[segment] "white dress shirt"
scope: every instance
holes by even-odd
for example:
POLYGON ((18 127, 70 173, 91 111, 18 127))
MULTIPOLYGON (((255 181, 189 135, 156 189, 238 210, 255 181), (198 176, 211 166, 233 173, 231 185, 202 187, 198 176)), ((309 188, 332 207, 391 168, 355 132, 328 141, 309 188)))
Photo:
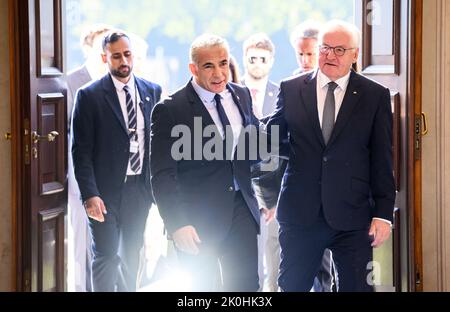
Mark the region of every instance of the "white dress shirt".
MULTIPOLYGON (((317 78, 317 101, 320 126, 322 127, 322 120, 325 101, 326 96, 328 89, 328 83, 332 81, 319 70, 318 69, 317 78)), ((335 122, 343 101, 344 96, 349 82, 350 72, 348 74, 338 80, 334 81, 338 86, 334 89, 335 103, 335 122)))
POLYGON ((129 86, 129 91, 134 104, 137 116, 137 129, 139 149, 140 162, 141 166, 138 172, 134 172, 131 168, 130 162, 128 162, 127 171, 127 175, 137 175, 141 174, 143 165, 143 161, 145 140, 145 123, 143 113, 141 109, 139 103, 141 102, 139 93, 135 84, 135 78, 133 74, 132 74, 127 84, 123 83, 111 75, 117 94, 125 122, 125 124, 128 128, 128 113, 126 105, 126 95, 123 89, 125 85, 129 86))
POLYGON ((244 82, 247 87, 251 92, 252 96, 252 102, 253 112, 255 116, 259 119, 260 119, 264 116, 263 113, 263 109, 266 92, 268 81, 268 76, 264 78, 257 80, 246 77, 244 80, 244 82), (253 98, 252 88, 253 89, 257 91, 256 96, 256 98, 253 98))
MULTIPOLYGON (((231 126, 233 133, 233 156, 237 145, 241 131, 243 127, 243 122, 242 117, 238 108, 233 99, 231 94, 229 90, 225 88, 225 90, 220 93, 221 99, 221 103, 223 107, 231 126)), ((215 93, 209 91, 203 88, 196 83, 194 79, 192 79, 192 84, 196 92, 201 100, 208 111, 215 124, 218 128, 221 136, 224 138, 223 126, 219 116, 214 98, 215 93)))

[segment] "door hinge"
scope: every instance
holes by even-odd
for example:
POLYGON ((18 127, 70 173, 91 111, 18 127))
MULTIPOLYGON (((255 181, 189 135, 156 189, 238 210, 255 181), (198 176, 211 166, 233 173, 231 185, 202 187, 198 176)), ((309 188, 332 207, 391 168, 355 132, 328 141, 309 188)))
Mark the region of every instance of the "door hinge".
POLYGON ((25 165, 29 165, 30 163, 30 122, 28 118, 25 118, 23 124, 23 134, 24 136, 23 140, 24 144, 24 161, 25 165))
POLYGON ((421 158, 421 145, 422 143, 421 138, 422 134, 421 127, 422 129, 421 123, 422 119, 422 115, 416 114, 415 113, 414 120, 414 156, 415 160, 420 160, 421 158))

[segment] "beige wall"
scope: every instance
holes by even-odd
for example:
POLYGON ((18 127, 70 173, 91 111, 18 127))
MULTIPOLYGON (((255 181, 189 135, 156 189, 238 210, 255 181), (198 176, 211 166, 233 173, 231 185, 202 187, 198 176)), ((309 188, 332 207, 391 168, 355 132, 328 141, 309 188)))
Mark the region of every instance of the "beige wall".
POLYGON ((7 291, 11 289, 11 276, 12 252, 11 229, 11 162, 11 141, 6 141, 4 137, 5 133, 11 131, 10 95, 9 72, 9 38, 4 34, 8 34, 8 0, 0 0, 0 37, 0 131, 0 223, 0 291, 7 291))
POLYGON ((428 128, 428 133, 423 137, 422 168, 423 179, 422 184, 423 201, 422 206, 423 264, 424 275, 423 277, 424 291, 450 291, 450 139, 450 21, 446 20, 450 13, 450 2, 446 0, 425 0, 423 16, 423 59, 422 110, 427 114, 428 128))

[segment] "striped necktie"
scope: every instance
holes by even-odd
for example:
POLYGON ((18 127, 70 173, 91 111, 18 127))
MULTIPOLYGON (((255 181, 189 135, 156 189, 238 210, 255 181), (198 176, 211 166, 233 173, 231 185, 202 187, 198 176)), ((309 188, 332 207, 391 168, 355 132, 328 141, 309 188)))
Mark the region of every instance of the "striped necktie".
MULTIPOLYGON (((133 100, 132 99, 129 88, 126 84, 123 89, 125 93, 126 97, 126 103, 128 118, 128 122, 129 136, 130 142, 134 141, 138 142, 137 123, 137 116, 133 100)), ((136 173, 141 169, 140 158, 139 148, 138 146, 136 153, 130 152, 129 158, 131 170, 136 173)))

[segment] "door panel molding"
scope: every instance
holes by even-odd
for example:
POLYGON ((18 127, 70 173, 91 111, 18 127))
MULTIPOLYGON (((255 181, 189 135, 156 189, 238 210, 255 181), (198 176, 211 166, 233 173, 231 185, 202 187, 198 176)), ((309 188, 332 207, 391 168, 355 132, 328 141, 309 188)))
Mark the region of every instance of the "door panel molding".
POLYGON ((35 24, 36 34, 35 32, 36 44, 36 61, 37 77, 57 77, 63 75, 63 62, 62 39, 62 21, 61 0, 35 0, 35 13, 36 19, 35 24), (45 16, 45 19, 40 18, 40 16, 45 16))
POLYGON ((399 92, 391 91, 391 101, 393 120, 393 136, 392 140, 393 148, 393 167, 396 190, 398 191, 400 190, 401 170, 400 162, 401 160, 401 135, 400 112, 400 96, 399 92))
POLYGON ((38 172, 39 180, 38 187, 41 195, 49 195, 64 191, 65 175, 65 167, 64 160, 57 156, 65 152, 64 142, 63 138, 58 134, 63 132, 65 113, 65 106, 64 95, 59 92, 54 93, 41 93, 37 95, 37 117, 38 115, 36 134, 45 137, 37 142, 32 142, 32 158, 38 156, 38 172), (51 141, 44 138, 49 135, 56 130, 57 136, 51 141), (36 156, 33 154, 33 150, 36 151, 36 156))
POLYGON ((400 62, 399 64, 400 54, 400 26, 401 21, 400 17, 401 1, 397 0, 363 0, 362 6, 364 21, 361 29, 362 33, 362 48, 364 52, 362 59, 362 73, 370 75, 389 74, 399 74, 400 62), (390 40, 385 38, 385 35, 390 36, 390 40), (393 14, 383 14, 387 11, 393 14), (380 49, 378 46, 385 47, 380 49))
POLYGON ((64 236, 61 237, 60 233, 64 233, 64 207, 47 210, 39 213, 38 218, 38 270, 38 287, 37 291, 57 291, 63 289, 64 278, 64 236))

